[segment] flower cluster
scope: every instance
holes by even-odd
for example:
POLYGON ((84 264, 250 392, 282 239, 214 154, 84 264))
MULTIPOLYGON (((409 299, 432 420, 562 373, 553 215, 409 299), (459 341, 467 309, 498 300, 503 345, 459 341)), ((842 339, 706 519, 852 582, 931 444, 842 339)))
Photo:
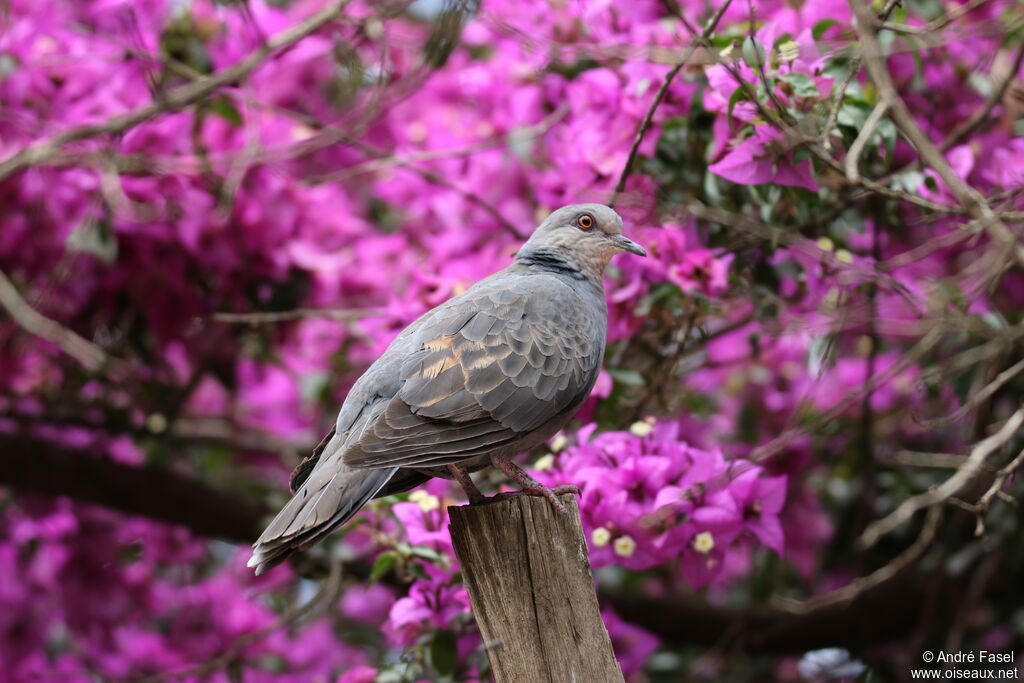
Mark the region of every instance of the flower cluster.
POLYGON ((786 476, 770 477, 747 460, 727 461, 719 450, 706 451, 692 447, 679 438, 679 424, 636 422, 628 432, 606 432, 594 435, 595 424, 584 428, 576 435, 577 443, 540 464, 548 481, 571 481, 582 487, 581 515, 588 534, 593 565, 598 568, 612 563, 638 571, 679 561, 682 573, 695 589, 719 578, 731 578, 724 569, 743 555, 738 547, 754 540, 781 555, 785 544, 779 515, 786 497, 786 476))

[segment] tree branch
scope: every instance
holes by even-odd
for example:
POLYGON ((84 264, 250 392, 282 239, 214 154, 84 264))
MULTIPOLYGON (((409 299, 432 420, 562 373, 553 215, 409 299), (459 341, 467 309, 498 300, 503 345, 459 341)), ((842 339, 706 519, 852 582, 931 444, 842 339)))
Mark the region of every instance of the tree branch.
POLYGON ((249 543, 259 535, 267 507, 259 501, 215 488, 199 479, 163 468, 130 466, 95 457, 89 452, 66 448, 47 441, 19 436, 0 435, 0 463, 0 484, 49 496, 63 496, 104 505, 130 514, 144 516, 158 521, 185 526, 198 535, 224 539, 232 542, 249 543))
POLYGON ((669 87, 677 74, 690 59, 697 48, 708 41, 721 18, 730 5, 732 0, 724 0, 721 6, 709 20, 700 36, 696 36, 684 53, 682 57, 668 73, 655 95, 641 123, 636 132, 633 143, 617 184, 608 203, 612 207, 623 190, 634 165, 639 148, 646 133, 651 125, 654 114, 666 96, 669 87))
POLYGON ((351 0, 342 0, 332 4, 296 25, 276 35, 233 66, 226 68, 169 92, 164 98, 151 104, 111 118, 105 122, 74 127, 49 139, 30 144, 0 163, 0 182, 20 170, 40 163, 55 155, 65 144, 102 135, 122 133, 139 124, 165 113, 182 109, 206 97, 221 87, 245 78, 273 53, 296 43, 315 32, 337 16, 351 0))
POLYGON ((850 0, 849 4, 857 19, 856 29, 860 39, 865 65, 883 100, 888 106, 894 121, 915 147, 923 162, 934 170, 967 210, 969 215, 977 220, 982 227, 997 242, 1006 246, 1020 264, 1024 266, 1024 245, 1019 244, 1016 237, 1000 219, 977 190, 970 186, 955 173, 939 149, 921 128, 897 91, 887 67, 885 57, 875 32, 878 22, 870 7, 857 0, 850 0))
MULTIPOLYGON (((799 614, 773 607, 734 608, 711 605, 698 596, 651 597, 605 590, 600 593, 601 603, 611 605, 623 619, 647 628, 671 644, 718 645, 731 640, 746 652, 795 653, 828 646, 862 647, 887 642, 907 634, 919 623, 921 603, 927 588, 904 566, 884 582, 874 583, 842 603, 824 604, 799 614)), ((45 495, 71 497, 167 523, 183 525, 195 534, 245 544, 257 536, 268 508, 253 499, 209 486, 201 480, 164 469, 123 465, 37 439, 0 435, 4 466, 0 470, 0 484, 45 495)), ((345 564, 344 574, 366 578, 369 569, 357 562, 345 564)), ((957 608, 955 599, 946 601, 952 613, 957 608)), ((949 582, 937 575, 934 580, 949 582)))
POLYGON ((610 605, 625 620, 643 627, 662 638, 667 644, 712 646, 752 653, 801 653, 826 647, 860 648, 899 641, 907 637, 921 622, 922 607, 932 583, 937 581, 944 597, 941 608, 946 613, 930 615, 931 628, 940 634, 958 608, 960 591, 954 581, 939 573, 925 579, 906 569, 892 580, 863 591, 853 601, 832 604, 799 614, 771 607, 736 607, 711 605, 698 596, 648 596, 606 591, 598 593, 602 603, 610 605))
POLYGON ((109 364, 112 360, 103 349, 53 320, 39 313, 30 306, 19 293, 14 285, 4 272, 0 269, 0 304, 18 325, 28 333, 54 344, 90 372, 97 372, 109 364))
POLYGON ((860 545, 865 548, 871 547, 883 536, 906 522, 919 510, 943 503, 955 495, 977 475, 988 456, 1010 441, 1018 432, 1024 421, 1024 408, 1020 408, 1007 420, 997 432, 977 443, 971 451, 967 459, 948 480, 941 485, 928 491, 911 497, 904 501, 891 513, 882 519, 871 524, 863 533, 859 540, 860 545))

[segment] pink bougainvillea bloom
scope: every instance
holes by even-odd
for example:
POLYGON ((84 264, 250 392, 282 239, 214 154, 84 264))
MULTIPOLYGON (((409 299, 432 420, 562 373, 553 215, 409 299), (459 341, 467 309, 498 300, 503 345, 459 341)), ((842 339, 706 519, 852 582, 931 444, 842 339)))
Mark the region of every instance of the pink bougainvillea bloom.
POLYGON ((783 153, 772 151, 780 139, 780 134, 772 129, 762 127, 752 136, 745 139, 728 152, 721 160, 709 166, 708 170, 726 179, 739 184, 750 185, 769 183, 803 188, 816 193, 819 188, 811 173, 810 159, 793 165, 791 152, 783 153))
POLYGON ((714 251, 705 249, 693 249, 685 252, 681 262, 669 266, 667 276, 670 281, 675 283, 684 291, 696 291, 708 296, 716 296, 725 291, 728 285, 728 273, 729 265, 733 258, 732 254, 718 256, 714 251))

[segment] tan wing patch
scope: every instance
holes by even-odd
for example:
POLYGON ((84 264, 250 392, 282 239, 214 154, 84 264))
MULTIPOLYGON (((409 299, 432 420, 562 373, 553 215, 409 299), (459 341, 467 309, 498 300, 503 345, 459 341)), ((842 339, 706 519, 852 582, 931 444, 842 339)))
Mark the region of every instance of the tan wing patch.
POLYGON ((459 360, 457 356, 453 354, 442 358, 435 362, 423 368, 422 375, 424 378, 433 379, 437 377, 442 373, 458 364, 459 360))
POLYGON ((424 348, 431 351, 440 351, 449 348, 453 345, 455 339, 455 335, 445 335, 437 339, 432 340, 424 344, 424 348))

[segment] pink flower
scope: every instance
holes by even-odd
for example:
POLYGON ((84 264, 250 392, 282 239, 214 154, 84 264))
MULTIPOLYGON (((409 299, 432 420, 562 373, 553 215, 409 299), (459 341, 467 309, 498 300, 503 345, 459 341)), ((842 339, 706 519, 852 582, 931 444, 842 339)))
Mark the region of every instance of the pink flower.
POLYGON ((469 599, 466 590, 460 585, 450 585, 444 582, 439 572, 434 580, 417 579, 411 586, 408 596, 397 601, 391 609, 386 629, 392 640, 400 644, 409 645, 413 644, 419 636, 431 629, 440 629, 449 628, 452 622, 457 616, 469 612, 469 599))
POLYGON ((710 249, 690 249, 684 254, 682 262, 670 266, 668 270, 668 279, 679 286, 684 291, 696 291, 710 297, 720 294, 725 291, 728 286, 728 268, 733 258, 732 254, 718 256, 710 249))
POLYGON ((350 669, 336 679, 335 683, 373 683, 377 680, 378 670, 370 666, 360 665, 350 669))
POLYGON ((805 160, 795 165, 792 162, 792 153, 773 149, 779 145, 780 134, 773 129, 762 127, 752 136, 747 138, 738 144, 716 163, 709 166, 708 170, 726 179, 739 184, 751 185, 769 183, 788 186, 801 187, 816 193, 819 188, 811 173, 810 160, 805 160))

